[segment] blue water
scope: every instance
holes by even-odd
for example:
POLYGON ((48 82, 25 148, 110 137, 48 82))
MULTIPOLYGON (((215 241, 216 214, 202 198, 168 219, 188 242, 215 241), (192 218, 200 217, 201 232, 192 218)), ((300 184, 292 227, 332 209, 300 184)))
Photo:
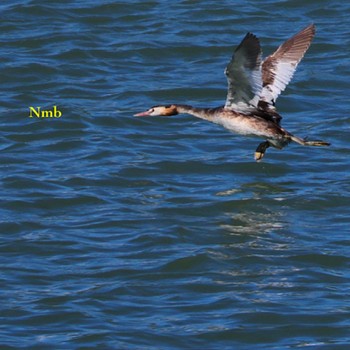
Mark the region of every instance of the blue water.
POLYGON ((309 2, 297 0, 233 1, 64 1, 59 3, 29 0, 25 1, 3 1, 0 5, 0 48, 2 95, 0 109, 2 124, 0 155, 1 196, 0 217, 0 349, 6 349, 295 349, 347 349, 350 343, 350 255, 349 96, 350 4, 341 0, 309 2), (252 156, 260 140, 231 134, 218 126, 187 116, 163 118, 134 118, 133 114, 162 103, 184 103, 196 106, 220 106, 226 99, 226 81, 223 71, 235 47, 249 30, 259 37, 265 55, 309 23, 316 23, 317 33, 292 82, 277 102, 285 128, 299 136, 327 140, 333 144, 328 148, 308 148, 293 144, 281 151, 269 148, 263 162, 255 163, 252 156), (30 118, 30 107, 51 111, 54 105, 63 115, 59 118, 30 118))

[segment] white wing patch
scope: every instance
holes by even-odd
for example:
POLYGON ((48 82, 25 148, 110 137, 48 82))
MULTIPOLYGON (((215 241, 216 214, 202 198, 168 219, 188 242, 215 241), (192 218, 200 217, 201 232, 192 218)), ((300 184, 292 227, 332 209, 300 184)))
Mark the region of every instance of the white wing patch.
POLYGON ((273 84, 268 84, 262 89, 261 96, 261 100, 269 103, 270 104, 274 104, 277 98, 280 94, 286 87, 289 83, 293 75, 297 65, 292 65, 288 62, 278 62, 270 73, 273 78, 273 84))

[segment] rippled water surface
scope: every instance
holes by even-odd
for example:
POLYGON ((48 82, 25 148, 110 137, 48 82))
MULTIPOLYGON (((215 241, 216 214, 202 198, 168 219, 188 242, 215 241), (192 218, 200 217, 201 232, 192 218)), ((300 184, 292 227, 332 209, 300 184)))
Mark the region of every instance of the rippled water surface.
POLYGON ((293 348, 346 349, 350 343, 350 250, 349 107, 350 3, 338 0, 303 1, 297 0, 239 1, 64 1, 28 1, 2 1, 0 5, 1 114, 2 120, 0 155, 1 164, 0 297, 0 348, 5 349, 285 349, 293 348), (253 154, 259 140, 231 134, 218 126, 187 116, 167 118, 133 118, 133 114, 161 103, 183 103, 201 106, 219 106, 226 100, 226 82, 223 71, 235 47, 249 30, 259 36, 266 56, 284 40, 313 21, 317 27, 317 35, 292 82, 278 102, 284 127, 297 135, 331 141, 331 148, 304 148, 295 144, 281 151, 269 149, 263 163, 254 163, 253 154), (30 106, 50 111, 55 105, 62 114, 60 118, 29 118, 30 106))

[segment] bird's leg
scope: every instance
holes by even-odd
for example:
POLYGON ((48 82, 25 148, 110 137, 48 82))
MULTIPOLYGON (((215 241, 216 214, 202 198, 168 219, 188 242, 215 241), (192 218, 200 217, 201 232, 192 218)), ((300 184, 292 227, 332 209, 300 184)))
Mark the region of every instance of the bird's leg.
POLYGON ((260 143, 255 152, 255 159, 258 163, 264 156, 265 152, 270 145, 271 144, 267 141, 260 143))

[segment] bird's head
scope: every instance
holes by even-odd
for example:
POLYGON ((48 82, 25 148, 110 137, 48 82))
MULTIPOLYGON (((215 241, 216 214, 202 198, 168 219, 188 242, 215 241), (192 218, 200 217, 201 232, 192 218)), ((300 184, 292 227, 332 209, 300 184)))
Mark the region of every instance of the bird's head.
POLYGON ((168 105, 166 106, 154 106, 152 107, 148 110, 147 111, 135 114, 134 116, 138 117, 147 116, 170 116, 178 114, 177 107, 174 105, 168 105))

